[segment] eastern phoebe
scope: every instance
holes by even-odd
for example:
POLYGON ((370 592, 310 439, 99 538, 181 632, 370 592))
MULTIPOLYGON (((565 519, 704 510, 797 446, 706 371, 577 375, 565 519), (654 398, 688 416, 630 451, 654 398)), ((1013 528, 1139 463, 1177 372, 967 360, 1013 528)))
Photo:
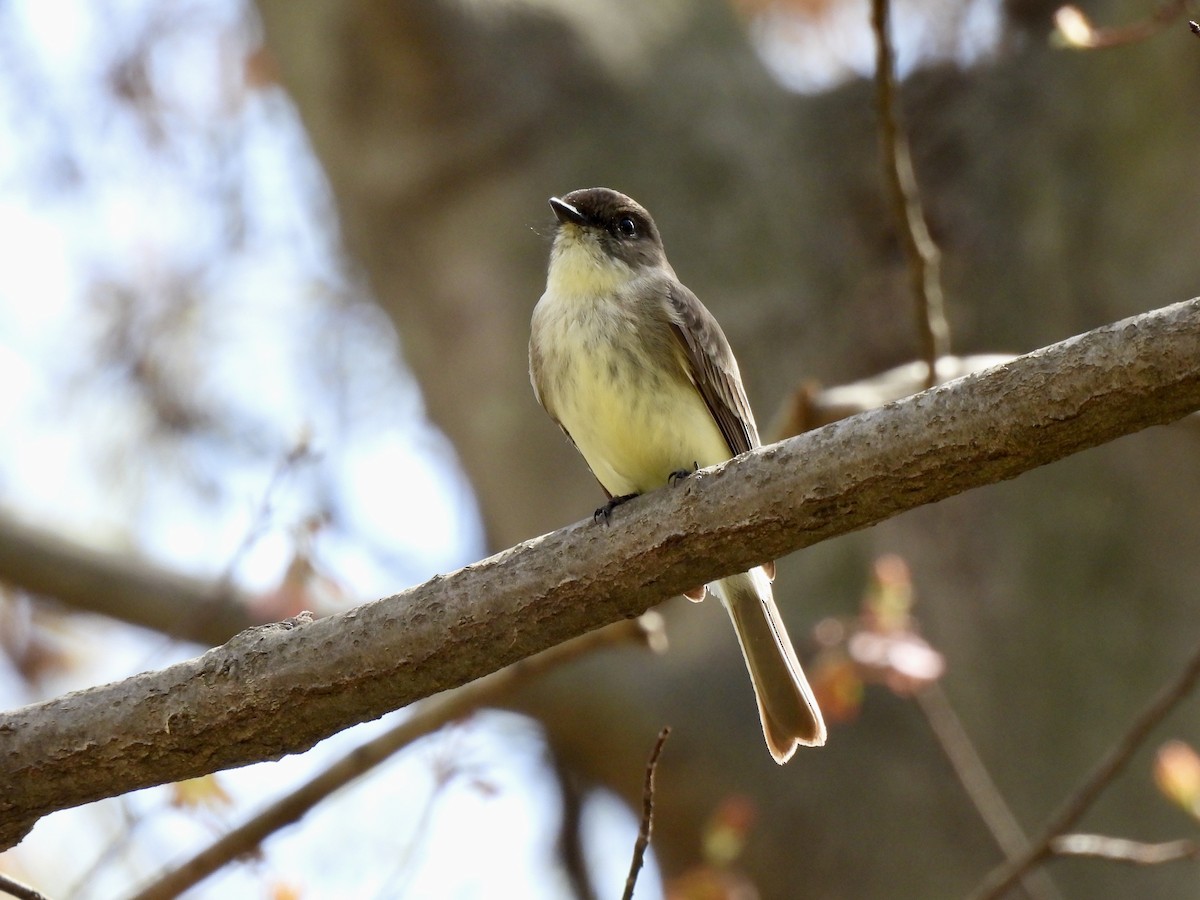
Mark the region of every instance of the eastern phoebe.
MULTIPOLYGON (((558 222, 544 293, 532 314, 529 371, 537 399, 573 442, 610 499, 596 514, 606 518, 616 504, 759 446, 759 436, 730 346, 716 320, 677 276, 667 260, 657 228, 647 211, 631 198, 609 189, 592 187, 549 200, 558 222)), ((767 746, 777 763, 787 762, 798 745, 821 746, 826 740, 826 728, 772 597, 773 562, 709 585, 730 613, 755 691, 767 746)), ((688 592, 689 599, 703 600, 705 587, 688 592)))

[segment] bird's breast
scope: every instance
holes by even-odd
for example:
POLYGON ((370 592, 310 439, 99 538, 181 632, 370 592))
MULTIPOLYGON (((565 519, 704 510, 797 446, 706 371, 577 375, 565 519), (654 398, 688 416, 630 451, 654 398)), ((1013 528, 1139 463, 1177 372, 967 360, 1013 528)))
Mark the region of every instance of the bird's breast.
POLYGON ((594 298, 588 303, 564 303, 553 297, 543 297, 535 313, 533 326, 540 359, 537 388, 545 404, 569 434, 598 480, 614 496, 646 492, 664 485, 673 471, 716 464, 732 456, 711 414, 689 376, 682 352, 665 321, 638 312, 608 298, 594 298))

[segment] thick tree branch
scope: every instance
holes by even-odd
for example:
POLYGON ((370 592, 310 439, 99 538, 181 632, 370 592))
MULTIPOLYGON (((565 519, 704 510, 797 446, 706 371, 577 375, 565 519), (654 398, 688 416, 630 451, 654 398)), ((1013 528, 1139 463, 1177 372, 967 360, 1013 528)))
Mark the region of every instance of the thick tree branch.
POLYGON ((102 614, 183 639, 211 646, 225 642, 233 635, 253 624, 245 598, 231 587, 189 578, 122 555, 104 553, 66 540, 0 515, 0 580, 21 589, 65 602, 75 609, 102 614))
POLYGON ((631 616, 685 589, 984 484, 993 483, 1151 425, 1170 422, 1200 407, 1200 300, 1192 300, 1101 328, 899 402, 758 450, 617 509, 608 528, 587 519, 391 597, 315 622, 257 627, 194 660, 0 715, 0 847, 17 841, 39 817, 49 812, 153 785, 303 751, 332 733, 450 687, 455 687, 588 630, 631 616))

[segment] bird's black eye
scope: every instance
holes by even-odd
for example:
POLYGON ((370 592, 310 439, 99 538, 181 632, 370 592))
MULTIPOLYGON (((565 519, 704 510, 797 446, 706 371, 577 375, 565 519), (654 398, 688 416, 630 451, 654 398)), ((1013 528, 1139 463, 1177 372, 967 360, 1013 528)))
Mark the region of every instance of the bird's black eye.
POLYGON ((637 236, 639 232, 637 224, 633 218, 626 216, 618 220, 616 224, 616 228, 620 235, 627 238, 632 238, 637 236))

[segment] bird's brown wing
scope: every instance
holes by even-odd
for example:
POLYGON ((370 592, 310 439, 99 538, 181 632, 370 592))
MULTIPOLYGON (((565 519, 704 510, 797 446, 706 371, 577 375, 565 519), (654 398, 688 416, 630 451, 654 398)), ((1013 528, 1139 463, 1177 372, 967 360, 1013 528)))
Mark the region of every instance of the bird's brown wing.
POLYGON ((734 357, 724 334, 716 320, 690 290, 674 280, 668 287, 672 329, 684 352, 689 366, 691 379, 698 389, 727 443, 733 456, 759 446, 759 436, 734 357))
MULTIPOLYGON (((691 376, 727 443, 733 456, 760 446, 760 441, 755 421, 747 399, 735 358, 724 334, 716 320, 690 290, 674 279, 668 289, 668 299, 672 316, 671 327, 687 359, 691 376)), ((775 565, 774 561, 761 564, 768 578, 774 581, 775 565)))

